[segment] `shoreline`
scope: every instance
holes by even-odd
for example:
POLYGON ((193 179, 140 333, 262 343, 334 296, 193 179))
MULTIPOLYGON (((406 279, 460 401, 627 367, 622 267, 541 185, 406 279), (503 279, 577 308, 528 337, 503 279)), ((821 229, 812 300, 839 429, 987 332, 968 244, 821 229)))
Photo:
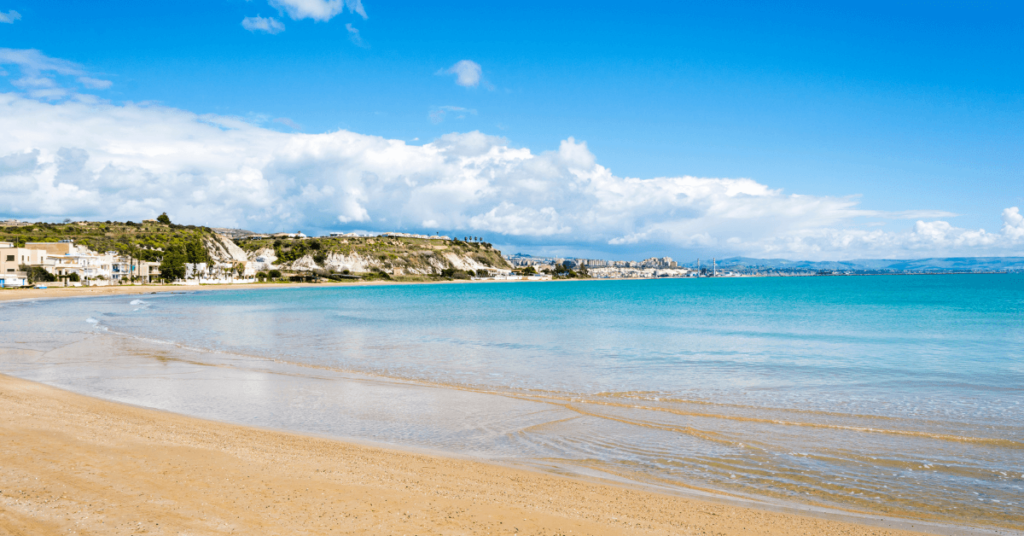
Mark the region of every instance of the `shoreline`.
MULTIPOLYGON (((133 295, 178 292, 216 291, 258 289, 333 288, 385 286, 425 285, 444 284, 477 284, 496 283, 500 284, 577 282, 592 281, 647 281, 667 279, 681 279, 686 280, 698 278, 589 278, 585 279, 522 280, 489 280, 469 281, 465 280, 419 281, 364 281, 320 283, 264 283, 209 285, 154 285, 150 284, 94 287, 54 287, 45 289, 23 288, 0 289, 0 302, 36 299, 51 299, 98 296, 133 295)), ((860 274, 821 276, 791 276, 794 277, 861 277, 884 276, 947 275, 1007 275, 1007 272, 953 272, 949 273, 860 274)), ((716 279, 734 279, 765 278, 770 276, 746 276, 742 277, 719 277, 716 279)))
POLYGON ((43 534, 67 533, 68 529, 109 534, 148 532, 159 534, 250 532, 327 534, 340 530, 359 533, 601 534, 894 534, 1009 533, 1005 531, 945 526, 864 515, 810 511, 751 500, 740 506, 726 496, 698 498, 600 479, 561 474, 470 459, 211 421, 163 411, 110 402, 0 373, 0 532, 43 534))
POLYGON ((504 283, 535 283, 548 281, 457 281, 356 281, 345 283, 262 283, 211 285, 134 285, 91 287, 56 287, 44 289, 10 289, 0 290, 0 302, 35 299, 50 299, 128 295, 139 295, 161 293, 263 289, 330 288, 441 284, 504 283))

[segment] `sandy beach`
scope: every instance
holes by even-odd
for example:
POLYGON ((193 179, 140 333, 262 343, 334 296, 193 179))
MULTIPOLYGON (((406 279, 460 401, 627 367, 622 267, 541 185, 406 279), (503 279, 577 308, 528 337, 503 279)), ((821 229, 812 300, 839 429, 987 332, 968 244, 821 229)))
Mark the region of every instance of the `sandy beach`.
POLYGON ((29 288, 0 290, 0 301, 55 298, 124 295, 136 295, 156 293, 256 289, 283 289, 307 287, 345 287, 434 283, 425 282, 353 281, 344 283, 265 283, 222 285, 131 285, 88 287, 52 287, 44 289, 29 288))
POLYGON ((213 422, 95 399, 8 376, 0 376, 0 534, 183 534, 650 534, 893 535, 911 532, 710 502, 471 461, 383 449, 331 440, 213 422))
POLYGON ((362 281, 319 283, 265 283, 214 285, 131 285, 84 287, 51 287, 44 289, 29 288, 19 289, 0 289, 0 302, 15 300, 122 295, 134 295, 175 292, 219 291, 254 289, 292 289, 296 288, 357 287, 395 285, 504 283, 504 284, 594 281, 612 281, 617 279, 563 279, 534 281, 524 280, 496 280, 405 281, 362 281))

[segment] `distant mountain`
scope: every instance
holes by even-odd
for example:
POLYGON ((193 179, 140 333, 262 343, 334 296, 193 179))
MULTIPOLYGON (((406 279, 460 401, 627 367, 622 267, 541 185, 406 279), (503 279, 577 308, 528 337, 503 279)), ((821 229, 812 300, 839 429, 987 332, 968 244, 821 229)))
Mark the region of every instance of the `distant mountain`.
MULTIPOLYGON (((844 261, 795 261, 784 259, 763 259, 744 257, 731 257, 717 260, 717 267, 727 269, 764 269, 802 271, 902 272, 983 272, 1006 271, 1024 271, 1024 257, 960 257, 901 260, 897 259, 863 259, 844 261)), ((711 266, 709 261, 702 260, 701 267, 711 266)), ((684 265, 688 267, 696 267, 696 262, 684 265)))

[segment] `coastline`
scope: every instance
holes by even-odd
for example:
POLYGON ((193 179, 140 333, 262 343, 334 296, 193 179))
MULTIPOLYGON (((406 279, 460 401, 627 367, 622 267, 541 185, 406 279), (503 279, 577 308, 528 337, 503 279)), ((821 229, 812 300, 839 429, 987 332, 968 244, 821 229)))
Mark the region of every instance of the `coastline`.
MULTIPOLYGON (((255 289, 280 289, 385 286, 454 284, 474 284, 497 283, 503 284, 526 283, 545 283, 599 281, 649 281, 658 279, 618 278, 591 278, 587 279, 521 280, 489 280, 467 281, 463 280, 439 281, 363 281, 320 283, 266 283, 207 285, 136 285, 93 287, 56 287, 44 289, 0 289, 0 302, 20 300, 123 295, 135 295, 176 292, 217 291, 255 289)), ((833 275, 828 277, 914 276, 919 275, 1003 275, 1007 272, 963 272, 935 273, 926 272, 920 273, 868 274, 833 275)), ((745 276, 740 279, 765 278, 770 276, 745 276)), ((675 279, 691 279, 689 278, 671 278, 675 279)))
POLYGON ((138 295, 175 292, 219 291, 256 289, 281 289, 386 286, 435 284, 511 283, 536 283, 548 281, 462 281, 357 281, 341 283, 262 283, 219 285, 135 285, 92 287, 56 287, 44 289, 8 289, 0 291, 0 302, 7 301, 37 299, 52 299, 80 297, 127 295, 138 295))
POLYGON ((820 514, 811 516, 782 512, 777 508, 740 506, 566 476, 463 459, 412 452, 216 422, 93 398, 0 374, 0 533, 63 534, 70 530, 108 534, 253 533, 348 533, 577 534, 859 534, 890 535, 920 534, 895 527, 944 533, 917 521, 884 520, 863 524, 820 514))

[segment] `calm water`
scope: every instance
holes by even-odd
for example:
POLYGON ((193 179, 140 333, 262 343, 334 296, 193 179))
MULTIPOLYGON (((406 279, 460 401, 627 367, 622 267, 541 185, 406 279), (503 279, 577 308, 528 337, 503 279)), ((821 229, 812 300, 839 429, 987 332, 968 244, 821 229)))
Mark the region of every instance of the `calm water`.
POLYGON ((439 285, 208 292, 7 304, 0 307, 0 370, 100 396, 212 418, 593 471, 650 483, 692 487, 899 515, 990 525, 1024 526, 1024 277, 1012 275, 953 275, 949 276, 838 277, 439 285))

